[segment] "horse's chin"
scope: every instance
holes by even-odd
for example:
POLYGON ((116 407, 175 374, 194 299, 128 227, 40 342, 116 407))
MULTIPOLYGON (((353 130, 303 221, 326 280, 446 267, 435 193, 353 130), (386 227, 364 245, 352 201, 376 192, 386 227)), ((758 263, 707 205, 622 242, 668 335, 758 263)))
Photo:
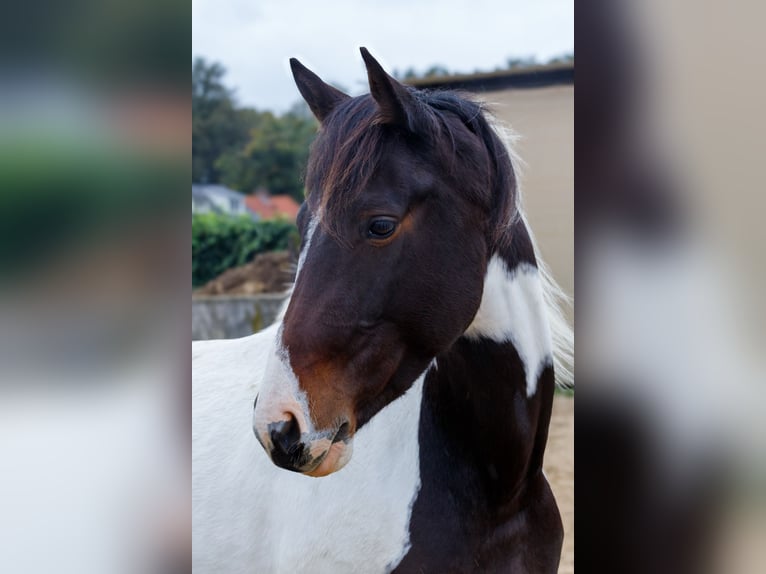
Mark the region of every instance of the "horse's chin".
POLYGON ((337 442, 332 444, 327 453, 318 466, 311 470, 303 473, 308 476, 315 477, 323 477, 336 472, 341 469, 348 463, 351 458, 353 448, 353 444, 351 440, 347 442, 337 442))

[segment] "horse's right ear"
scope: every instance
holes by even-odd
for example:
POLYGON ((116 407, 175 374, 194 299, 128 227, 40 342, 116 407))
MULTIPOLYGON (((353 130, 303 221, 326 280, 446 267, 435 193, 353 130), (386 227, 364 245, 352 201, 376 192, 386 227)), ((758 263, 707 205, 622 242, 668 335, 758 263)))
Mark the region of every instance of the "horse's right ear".
POLYGON ((332 110, 341 102, 351 97, 323 81, 315 74, 303 65, 296 58, 290 58, 290 64, 295 82, 302 96, 308 105, 315 117, 322 123, 332 110))
POLYGON ((410 91, 387 73, 380 64, 364 46, 360 49, 367 71, 371 95, 378 105, 383 123, 398 125, 412 131, 417 131, 416 121, 418 105, 410 91))

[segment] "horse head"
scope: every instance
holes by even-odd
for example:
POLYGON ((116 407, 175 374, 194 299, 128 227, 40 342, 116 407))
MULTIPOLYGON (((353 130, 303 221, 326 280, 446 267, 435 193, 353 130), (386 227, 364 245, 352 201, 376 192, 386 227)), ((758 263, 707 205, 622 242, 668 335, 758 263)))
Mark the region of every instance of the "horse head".
POLYGON ((341 469, 350 459, 354 435, 384 407, 406 392, 416 379, 467 330, 479 308, 487 266, 498 242, 506 240, 509 223, 515 216, 515 179, 507 150, 487 122, 480 105, 450 92, 427 92, 404 86, 386 73, 365 48, 361 49, 369 78, 370 94, 353 98, 327 84, 293 58, 291 66, 298 89, 321 125, 311 150, 306 173, 307 198, 297 219, 303 242, 295 284, 275 342, 275 349, 255 405, 253 426, 257 438, 276 465, 312 476, 323 476, 341 469))

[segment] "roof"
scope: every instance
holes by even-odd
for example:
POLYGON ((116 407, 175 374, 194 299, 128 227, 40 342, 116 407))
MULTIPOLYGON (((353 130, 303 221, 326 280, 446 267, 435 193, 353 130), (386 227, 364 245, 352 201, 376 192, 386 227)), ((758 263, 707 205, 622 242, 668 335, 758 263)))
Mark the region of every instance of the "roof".
POLYGON ((536 66, 485 73, 465 74, 420 78, 405 80, 406 84, 422 89, 444 88, 455 89, 461 89, 474 92, 493 91, 505 89, 524 88, 535 88, 553 85, 574 84, 574 63, 562 63, 536 66))
POLYGON ((260 215, 261 219, 268 219, 282 215, 293 221, 296 220, 300 205, 291 197, 287 195, 270 195, 266 193, 257 193, 252 195, 246 196, 245 200, 246 204, 250 210, 260 215))

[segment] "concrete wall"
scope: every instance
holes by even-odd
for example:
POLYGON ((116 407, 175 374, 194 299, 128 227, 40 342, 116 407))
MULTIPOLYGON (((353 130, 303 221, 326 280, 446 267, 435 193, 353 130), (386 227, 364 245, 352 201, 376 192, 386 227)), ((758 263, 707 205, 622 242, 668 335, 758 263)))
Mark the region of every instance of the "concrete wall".
POLYGON ((237 338, 249 335, 269 325, 274 321, 286 298, 286 294, 263 294, 248 296, 198 296, 192 298, 192 340, 222 339, 237 338))

